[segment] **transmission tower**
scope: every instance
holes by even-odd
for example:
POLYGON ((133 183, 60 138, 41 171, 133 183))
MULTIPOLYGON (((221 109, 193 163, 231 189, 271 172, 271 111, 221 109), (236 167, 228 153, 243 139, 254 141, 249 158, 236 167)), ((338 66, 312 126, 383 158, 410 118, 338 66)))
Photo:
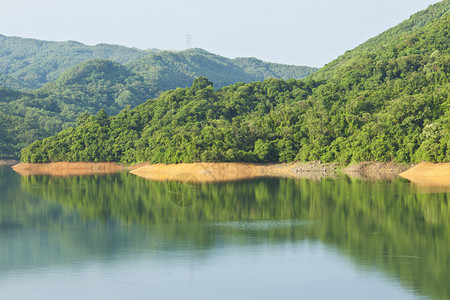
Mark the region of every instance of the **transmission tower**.
POLYGON ((186 49, 191 49, 192 47, 192 37, 190 33, 189 32, 186 36, 186 49))

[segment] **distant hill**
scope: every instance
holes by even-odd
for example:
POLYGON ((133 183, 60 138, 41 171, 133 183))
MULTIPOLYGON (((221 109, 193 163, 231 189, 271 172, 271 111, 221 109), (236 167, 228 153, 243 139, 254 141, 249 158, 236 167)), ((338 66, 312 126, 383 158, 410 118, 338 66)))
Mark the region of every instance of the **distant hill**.
POLYGON ((14 89, 31 90, 39 88, 49 82, 56 80, 62 73, 79 64, 91 59, 107 59, 123 64, 131 63, 132 68, 139 71, 158 90, 189 86, 195 77, 202 76, 207 76, 214 80, 219 87, 241 81, 246 82, 261 80, 269 77, 280 78, 302 78, 317 70, 316 68, 297 66, 282 65, 267 63, 252 58, 250 64, 245 60, 231 60, 200 49, 192 49, 184 51, 160 51, 155 49, 143 50, 116 45, 102 44, 94 46, 88 46, 75 41, 56 42, 0 35, 0 85, 14 89), (170 80, 167 76, 174 77, 170 80))
POLYGON ((194 79, 200 76, 204 76, 213 82, 215 87, 220 88, 238 82, 244 82, 261 81, 268 78, 295 79, 300 79, 305 77, 316 71, 317 68, 301 66, 284 65, 264 62, 255 58, 242 58, 230 59, 214 54, 208 52, 202 49, 196 48, 183 51, 162 51, 150 54, 136 61, 126 64, 134 71, 142 75, 145 79, 145 81, 152 84, 155 90, 162 91, 179 87, 187 87, 191 85, 194 79))
POLYGON ((240 57, 232 60, 232 63, 240 68, 249 74, 257 77, 261 80, 271 78, 286 79, 284 80, 293 79, 300 79, 304 78, 313 73, 317 71, 317 68, 308 67, 302 66, 293 66, 284 64, 272 63, 267 63, 260 60, 256 58, 248 58, 240 57))
POLYGON ((115 114, 127 107, 133 107, 145 101, 151 93, 148 85, 144 83, 143 77, 135 73, 128 68, 114 61, 97 59, 85 62, 63 73, 56 81, 48 83, 40 89, 30 92, 22 92, 6 88, 0 86, 0 157, 17 157, 18 150, 36 139, 43 138, 70 126, 74 126, 78 116, 83 113, 95 114, 101 109, 105 109, 108 114, 115 114))
POLYGON ((56 135, 35 143, 22 150, 22 160, 29 162, 66 161, 102 161, 135 162, 147 161, 169 163, 209 161, 283 162, 317 160, 328 162, 391 161, 410 163, 421 161, 450 162, 450 93, 449 88, 450 66, 450 2, 446 0, 414 15, 406 21, 348 52, 309 77, 301 80, 268 79, 263 82, 237 83, 215 91, 210 80, 203 77, 197 78, 191 87, 167 91, 155 99, 149 100, 133 109, 125 109, 116 116, 107 117, 105 111, 101 111, 95 116, 85 116, 76 127, 65 130, 56 135))
POLYGON ((115 115, 124 108, 129 107, 135 107, 151 97, 152 93, 149 86, 141 75, 137 74, 128 68, 118 63, 108 60, 95 59, 83 63, 63 73, 56 81, 48 83, 43 87, 33 92, 36 96, 35 102, 39 107, 44 99, 51 99, 59 104, 59 111, 66 121, 75 121, 77 116, 83 112, 94 113, 103 108, 110 114, 115 115))
POLYGON ((29 90, 38 88, 42 86, 46 83, 57 79, 63 72, 87 60, 96 59, 109 59, 123 64, 140 58, 158 50, 142 50, 115 45, 101 44, 94 46, 88 46, 75 41, 60 42, 44 41, 40 40, 0 35, 0 84, 12 88, 29 90), (15 83, 3 77, 1 75, 6 75, 15 79, 15 83))

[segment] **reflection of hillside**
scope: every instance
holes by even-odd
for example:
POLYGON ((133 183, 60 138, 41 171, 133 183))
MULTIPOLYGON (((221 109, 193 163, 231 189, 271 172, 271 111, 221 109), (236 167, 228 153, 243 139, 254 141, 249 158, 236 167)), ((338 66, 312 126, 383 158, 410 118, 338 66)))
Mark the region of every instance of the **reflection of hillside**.
MULTIPOLYGON (((204 249, 217 247, 214 232, 218 230, 229 240, 247 230, 252 237, 260 238, 267 242, 299 241, 305 239, 317 239, 341 250, 362 267, 375 267, 383 270, 391 276, 400 278, 404 284, 426 295, 438 298, 446 298, 450 293, 448 283, 450 272, 447 267, 450 263, 449 194, 416 194, 411 186, 403 180, 370 183, 347 179, 314 181, 285 179, 265 179, 231 183, 209 184, 191 184, 172 182, 151 182, 125 173, 113 176, 56 178, 43 176, 22 178, 22 187, 33 195, 76 209, 85 221, 100 220, 108 226, 115 222, 138 225, 143 235, 140 239, 147 249, 156 249, 161 244, 154 236, 159 236, 164 243, 173 243, 183 239, 193 249, 204 249), (225 225, 232 221, 247 222, 277 220, 300 220, 314 225, 308 226, 275 226, 243 228, 239 226, 208 226, 209 222, 220 222, 225 225), (149 224, 154 224, 149 227, 141 227, 149 224)), ((92 240, 102 243, 103 237, 99 232, 92 240)), ((80 240, 75 247, 80 247, 87 242, 80 240)), ((112 246, 105 241, 104 247, 112 246)), ((246 239, 239 243, 250 243, 246 239)))
POLYGON ((63 207, 58 203, 43 201, 40 197, 30 196, 30 193, 21 189, 20 176, 14 173, 9 166, 0 166, 0 235, 10 230, 19 229, 33 229, 41 227, 46 227, 59 228, 63 222, 68 225, 70 219, 67 217, 73 214, 63 207))

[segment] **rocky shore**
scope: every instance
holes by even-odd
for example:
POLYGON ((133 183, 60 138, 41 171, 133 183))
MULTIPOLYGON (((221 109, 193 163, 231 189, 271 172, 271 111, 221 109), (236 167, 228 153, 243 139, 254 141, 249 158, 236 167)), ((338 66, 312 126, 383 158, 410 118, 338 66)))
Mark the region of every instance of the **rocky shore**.
POLYGON ((19 163, 19 161, 11 159, 0 159, 0 166, 11 166, 15 165, 19 163))
POLYGON ((353 164, 345 167, 340 171, 345 174, 351 177, 354 177, 365 180, 391 180, 398 176, 401 173, 409 169, 415 165, 411 164, 402 164, 390 162, 375 162, 362 162, 357 164, 353 164))

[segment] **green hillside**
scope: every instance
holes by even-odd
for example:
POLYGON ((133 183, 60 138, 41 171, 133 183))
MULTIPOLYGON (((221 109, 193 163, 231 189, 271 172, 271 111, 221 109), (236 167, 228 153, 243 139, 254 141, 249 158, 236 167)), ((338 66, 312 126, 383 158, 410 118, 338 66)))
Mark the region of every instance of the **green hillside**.
POLYGON ((253 76, 256 76, 260 80, 271 78, 276 78, 288 80, 289 79, 300 79, 304 78, 318 70, 316 68, 300 66, 294 66, 282 64, 272 63, 267 63, 255 58, 248 58, 240 57, 232 60, 232 63, 242 69, 247 73, 253 76))
MULTIPOLYGON (((412 46, 413 50, 416 42, 414 32, 418 32, 422 28, 432 22, 441 17, 449 11, 449 0, 445 0, 433 5, 430 5, 427 9, 414 14, 410 19, 406 20, 394 27, 360 45, 351 51, 348 51, 343 55, 326 65, 313 75, 313 78, 320 79, 328 79, 332 78, 336 79, 353 68, 362 69, 361 64, 368 64, 372 65, 378 61, 374 60, 382 58, 385 62, 395 58, 408 56, 415 53, 404 51, 412 46), (403 39, 404 43, 402 47, 403 53, 397 53, 398 48, 396 46, 399 39, 403 39)), ((427 48, 428 50, 433 48, 427 48)))
POLYGON ((83 113, 95 113, 101 109, 105 109, 110 114, 116 114, 123 109, 129 106, 133 107, 145 101, 150 93, 148 87, 144 82, 143 78, 122 65, 108 60, 93 60, 84 63, 62 74, 59 79, 46 85, 41 89, 31 92, 22 92, 0 87, 0 158, 17 157, 20 149, 34 141, 51 135, 65 128, 76 125, 77 117, 83 113))
POLYGON ((48 82, 55 80, 65 71, 83 62, 93 59, 109 59, 121 63, 125 63, 136 60, 156 50, 142 50, 115 45, 101 44, 94 46, 88 46, 75 41, 59 42, 55 42, 0 35, 0 85, 16 89, 32 90, 41 87, 48 82))
POLYGON ((133 107, 144 102, 153 94, 143 77, 135 73, 128 68, 118 63, 108 60, 92 60, 81 64, 62 74, 56 81, 49 83, 35 92, 40 96, 36 104, 42 105, 43 97, 55 101, 60 105, 59 110, 60 114, 65 117, 68 121, 74 121, 78 115, 84 112, 93 113, 103 108, 110 114, 116 114, 124 108, 129 106, 133 107))
POLYGON ((50 161, 109 161, 132 162, 146 161, 170 163, 204 161, 222 161, 285 162, 296 160, 313 160, 350 162, 367 160, 409 162, 423 161, 450 161, 450 105, 449 84, 450 64, 449 41, 450 24, 449 1, 444 1, 414 16, 408 21, 376 38, 369 41, 370 46, 374 40, 383 40, 390 43, 376 47, 361 45, 330 64, 319 75, 303 80, 269 80, 247 84, 239 83, 215 91, 207 78, 197 78, 191 88, 181 88, 163 93, 158 99, 150 100, 134 109, 126 109, 114 117, 107 118, 103 110, 96 116, 83 119, 76 128, 70 128, 53 137, 38 141, 22 151, 22 160, 27 162, 50 161), (409 29, 401 30, 408 23, 421 25, 409 29))
MULTIPOLYGON (((76 124, 77 117, 83 113, 95 114, 102 108, 110 115, 114 115, 126 107, 133 107, 155 97, 160 93, 168 89, 180 86, 184 87, 191 85, 194 78, 202 74, 209 75, 220 83, 227 84, 243 81, 261 80, 266 77, 256 71, 252 71, 255 75, 249 75, 233 64, 232 60, 215 55, 199 49, 177 52, 161 52, 161 54, 149 55, 131 64, 125 65, 109 60, 94 59, 82 63, 62 73, 57 80, 45 84, 42 88, 32 91, 20 92, 0 87, 0 122, 2 126, 0 140, 0 158, 18 157, 19 150, 37 139, 47 137, 76 124)), ((302 77, 316 70, 312 68, 281 65, 283 71, 271 75, 278 76, 284 75, 302 77)), ((3 75, 11 84, 19 82, 9 75, 3 75)), ((277 65, 259 61, 261 70, 265 66, 277 65)))
POLYGON ((175 51, 143 50, 116 45, 102 44, 94 46, 88 46, 75 41, 55 42, 0 35, 0 85, 14 89, 30 91, 41 87, 47 83, 55 80, 64 72, 81 63, 94 59, 107 59, 123 64, 130 64, 133 70, 137 71, 147 79, 149 84, 155 87, 155 92, 180 87, 185 87, 191 85, 194 78, 201 76, 207 76, 216 82, 218 87, 242 81, 247 82, 266 79, 270 77, 287 79, 292 78, 299 79, 305 77, 318 69, 308 67, 283 65, 267 63, 256 59, 240 59, 232 60, 213 54, 201 49, 191 49, 184 51, 175 51))
POLYGON ((306 77, 317 70, 317 68, 301 66, 297 66, 269 63, 253 58, 242 58, 230 59, 210 53, 202 49, 195 48, 182 51, 161 51, 157 53, 150 54, 134 62, 127 64, 133 71, 140 74, 145 78, 146 82, 150 83, 155 90, 160 91, 190 86, 195 78, 202 76, 206 77, 213 82, 216 88, 219 88, 239 82, 244 82, 261 81, 268 78, 295 79, 300 79, 306 77))

